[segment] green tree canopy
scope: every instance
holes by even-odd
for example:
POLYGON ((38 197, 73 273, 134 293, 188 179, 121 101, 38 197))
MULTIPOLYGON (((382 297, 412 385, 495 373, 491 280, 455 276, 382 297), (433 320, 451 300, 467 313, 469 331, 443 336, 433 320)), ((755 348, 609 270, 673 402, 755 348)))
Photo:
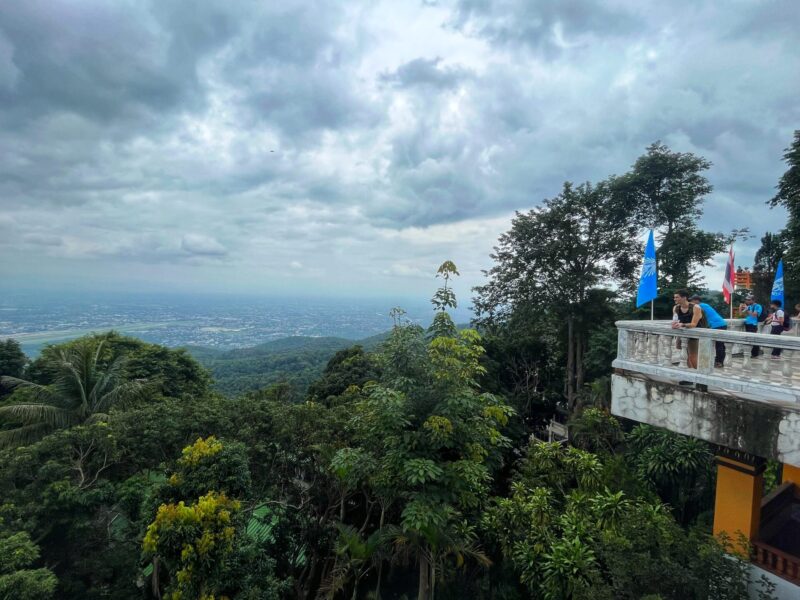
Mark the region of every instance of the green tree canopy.
POLYGON ((373 356, 365 352, 362 346, 357 345, 338 351, 328 362, 320 378, 312 384, 309 388, 307 397, 311 400, 330 404, 336 397, 341 396, 350 386, 363 386, 366 382, 378 380, 380 373, 377 362, 373 356))
POLYGON ((38 358, 31 362, 27 375, 32 382, 44 385, 52 383, 59 374, 58 362, 60 354, 81 347, 86 343, 93 345, 102 344, 96 360, 99 369, 106 369, 117 360, 124 357, 125 377, 133 380, 137 379, 158 382, 162 393, 172 397, 199 396, 205 395, 210 389, 211 379, 207 371, 183 349, 171 349, 155 344, 146 343, 138 339, 121 335, 113 331, 100 334, 94 334, 60 344, 45 347, 38 358))
MULTIPOLYGON (((24 369, 27 363, 27 358, 23 352, 18 342, 13 339, 7 339, 3 341, 0 339, 0 377, 7 376, 17 378, 22 377, 24 369)), ((4 389, 0 385, 0 398, 11 392, 4 389)))
POLYGON ((21 377, 25 366, 27 363, 27 359, 20 346, 19 342, 13 339, 7 339, 0 342, 0 376, 21 377))
POLYGON ((785 228, 780 232, 786 244, 785 251, 785 268, 784 283, 787 297, 791 296, 796 299, 800 293, 800 130, 796 130, 791 144, 785 151, 783 157, 788 168, 782 176, 777 186, 777 194, 770 200, 771 206, 782 206, 788 211, 788 217, 785 228))
POLYGON ((714 254, 723 250, 724 235, 701 231, 696 225, 703 213, 702 207, 705 198, 714 189, 703 173, 710 168, 711 162, 690 153, 673 152, 664 143, 656 142, 648 147, 646 153, 637 159, 629 173, 611 180, 614 192, 625 198, 627 203, 634 208, 638 222, 643 226, 658 231, 658 267, 659 289, 670 294, 676 288, 693 286, 697 281, 699 267, 707 263, 714 254))
POLYGON ((0 432, 0 445, 16 445, 35 439, 54 429, 64 428, 88 422, 107 419, 109 410, 143 396, 148 389, 147 382, 128 378, 125 357, 119 356, 106 366, 101 362, 105 341, 95 338, 85 338, 62 349, 47 354, 44 364, 50 376, 50 384, 44 385, 13 377, 2 377, 0 381, 4 386, 26 392, 25 398, 0 407, 0 418, 12 428, 0 432))
MULTIPOLYGON (((674 600, 721 598, 745 600, 749 597, 749 566, 725 556, 725 548, 710 536, 683 531, 674 521, 665 506, 649 498, 630 496, 624 491, 611 488, 604 474, 610 457, 601 458, 588 452, 554 443, 533 442, 517 466, 508 497, 495 498, 483 518, 483 530, 496 544, 532 597, 555 600, 600 599, 614 600, 653 597, 674 600)), ((755 585, 769 598, 769 587, 755 585)))
POLYGON ((31 540, 29 534, 25 532, 7 533, 0 532, 0 598, 11 600, 46 600, 53 597, 57 583, 55 575, 47 568, 32 569, 28 567, 39 558, 39 549, 31 540))

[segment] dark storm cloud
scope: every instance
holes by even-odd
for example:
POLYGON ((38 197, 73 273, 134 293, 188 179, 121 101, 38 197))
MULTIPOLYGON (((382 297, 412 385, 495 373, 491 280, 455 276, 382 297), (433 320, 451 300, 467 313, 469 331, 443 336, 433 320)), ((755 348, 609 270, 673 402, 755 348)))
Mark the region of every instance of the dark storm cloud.
POLYGON ((377 124, 379 116, 374 107, 362 98, 353 84, 353 65, 360 57, 358 44, 335 35, 336 25, 342 18, 341 7, 325 3, 300 3, 294 7, 270 11, 253 27, 230 47, 222 59, 218 70, 221 79, 236 90, 235 104, 242 112, 241 119, 256 126, 269 125, 277 129, 294 143, 307 143, 306 134, 316 134, 323 130, 335 130, 347 127, 377 124))
POLYGON ((236 22, 223 3, 159 3, 135 5, 103 2, 74 2, 32 0, 19 3, 3 3, 0 7, 0 33, 13 48, 12 62, 15 69, 13 84, 0 93, 0 99, 15 119, 20 112, 28 116, 59 110, 73 112, 93 120, 145 119, 152 110, 162 114, 187 106, 201 106, 205 95, 204 84, 198 79, 197 66, 199 61, 235 33, 236 22))

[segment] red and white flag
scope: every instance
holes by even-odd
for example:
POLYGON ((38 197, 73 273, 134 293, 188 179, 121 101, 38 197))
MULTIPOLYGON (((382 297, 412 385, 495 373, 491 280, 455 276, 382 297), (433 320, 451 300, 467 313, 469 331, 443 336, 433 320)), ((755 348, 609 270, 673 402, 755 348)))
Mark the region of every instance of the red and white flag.
POLYGON ((734 268, 734 257, 733 248, 731 244, 728 261, 726 265, 725 277, 722 287, 723 295, 726 303, 731 304, 733 292, 734 292, 734 284, 733 280, 735 271, 734 268))

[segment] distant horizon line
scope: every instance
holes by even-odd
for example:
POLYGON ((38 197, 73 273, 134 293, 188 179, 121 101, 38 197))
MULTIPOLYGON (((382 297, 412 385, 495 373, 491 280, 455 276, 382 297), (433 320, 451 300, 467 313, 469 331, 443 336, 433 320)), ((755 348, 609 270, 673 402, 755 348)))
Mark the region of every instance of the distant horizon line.
MULTIPOLYGON (((107 290, 99 291, 72 290, 63 288, 16 288, 12 290, 4 290, 0 296, 0 302, 17 297, 24 298, 44 295, 49 296, 56 295, 64 297, 85 299, 112 297, 152 298, 157 297, 183 299, 188 299, 194 297, 213 298, 283 300, 318 300, 367 301, 396 300, 408 301, 418 304, 431 304, 428 298, 422 298, 417 294, 410 293, 396 294, 391 293, 375 294, 369 294, 361 293, 349 295, 332 293, 328 294, 316 292, 256 292, 234 291, 152 291, 107 290)), ((464 308, 460 305, 459 310, 464 308)))

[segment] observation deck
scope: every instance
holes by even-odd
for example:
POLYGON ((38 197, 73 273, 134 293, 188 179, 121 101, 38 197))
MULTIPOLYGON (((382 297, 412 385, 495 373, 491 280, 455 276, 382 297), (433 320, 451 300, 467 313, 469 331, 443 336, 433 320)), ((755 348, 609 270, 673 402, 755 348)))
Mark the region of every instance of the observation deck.
POLYGON ((745 332, 743 320, 728 320, 728 330, 700 329, 671 329, 671 321, 618 321, 618 357, 613 361, 612 392, 612 414, 699 438, 729 449, 800 466, 800 339, 796 326, 781 335, 745 332), (697 368, 689 368, 687 364, 689 340, 697 340, 697 368), (727 353, 722 367, 715 367, 716 343, 723 343, 727 353), (753 359, 751 352, 754 346, 760 347, 761 354, 753 359), (780 349, 780 356, 772 358, 772 349, 780 349))

